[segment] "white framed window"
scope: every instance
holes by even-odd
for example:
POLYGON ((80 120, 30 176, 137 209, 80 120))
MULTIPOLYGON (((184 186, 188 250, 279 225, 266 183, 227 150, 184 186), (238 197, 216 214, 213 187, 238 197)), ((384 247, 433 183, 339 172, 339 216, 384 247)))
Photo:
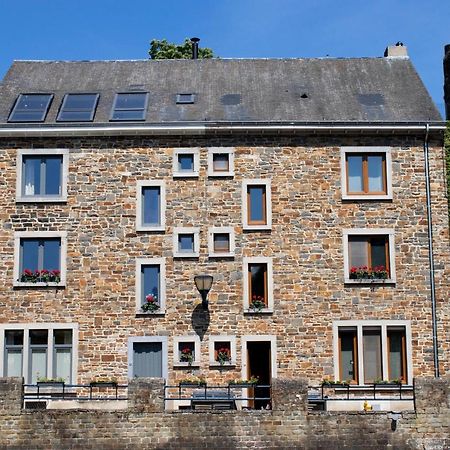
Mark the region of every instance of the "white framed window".
POLYGON ((135 289, 136 293, 136 314, 164 314, 166 305, 166 263, 165 258, 138 258, 136 261, 136 285, 135 289))
POLYGON ((63 202, 67 201, 67 189, 69 158, 69 150, 65 149, 19 149, 17 155, 16 201, 24 203, 27 202, 63 202))
POLYGON ((269 230, 272 226, 271 190, 271 183, 270 179, 245 179, 242 183, 242 214, 243 230, 269 230))
POLYGON ((341 175, 342 199, 347 200, 390 200, 393 198, 392 191, 392 172, 391 147, 361 147, 341 147, 341 175))
POLYGON ((412 360, 411 327, 408 320, 363 320, 357 321, 345 320, 333 322, 333 336, 334 370, 335 380, 347 381, 351 383, 360 385, 371 384, 382 380, 387 381, 398 380, 405 384, 411 384, 413 375, 412 360))
POLYGON ((164 181, 149 180, 145 181, 137 181, 137 189, 136 226, 136 231, 165 231, 166 192, 164 181))
POLYGON ((196 227, 175 227, 173 230, 173 256, 180 258, 191 258, 199 256, 199 236, 200 228, 196 227))
POLYGON ((230 177, 234 176, 234 154, 235 150, 234 147, 208 147, 208 177, 230 177))
POLYGON ((273 312, 274 305, 273 294, 273 277, 272 258, 268 257, 243 257, 243 296, 244 312, 251 313, 269 313, 273 312))
POLYGON ((199 161, 200 155, 199 148, 180 148, 174 149, 173 156, 173 177, 180 177, 184 178, 193 177, 199 177, 199 161))
POLYGON ((200 340, 198 335, 189 335, 187 336, 175 336, 173 340, 173 365, 179 367, 196 367, 200 366, 201 355, 200 344, 200 340))
POLYGON ((59 232, 37 232, 16 232, 14 235, 15 244, 14 257, 14 278, 13 285, 17 287, 43 286, 64 286, 66 281, 67 234, 65 231, 59 232))
POLYGON ((209 340, 209 366, 225 367, 232 366, 236 365, 236 337, 228 335, 210 335, 209 340))
POLYGON ((395 266, 395 251, 394 230, 390 229, 358 228, 354 229, 343 229, 343 236, 344 258, 344 275, 345 283, 353 284, 362 283, 396 283, 395 266))
POLYGON ((234 257, 235 251, 235 235, 233 227, 211 227, 208 231, 208 245, 209 257, 234 257))
POLYGON ((9 324, 0 324, 0 377, 13 376, 24 377, 26 384, 33 384, 42 379, 63 379, 68 384, 76 384, 78 353, 78 324, 72 323, 19 323, 9 324))
POLYGON ((153 377, 168 379, 168 340, 167 336, 136 336, 128 338, 128 379, 144 377, 153 377))

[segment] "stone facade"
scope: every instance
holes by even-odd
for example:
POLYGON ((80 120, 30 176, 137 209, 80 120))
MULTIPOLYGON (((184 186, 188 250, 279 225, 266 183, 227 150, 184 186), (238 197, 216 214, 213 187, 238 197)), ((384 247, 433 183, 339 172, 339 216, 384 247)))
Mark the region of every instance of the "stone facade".
MULTIPOLYGON (((423 139, 410 136, 371 136, 349 137, 336 135, 331 137, 298 137, 124 138, 35 138, 0 141, 0 202, 1 206, 0 257, 4 270, 0 271, 0 323, 75 323, 79 326, 76 381, 82 383, 96 377, 115 377, 121 382, 127 382, 129 361, 127 342, 130 337, 161 336, 168 339, 168 381, 173 384, 188 375, 202 375, 210 382, 223 382, 248 375, 242 369, 242 336, 275 336, 276 350, 272 357, 272 376, 286 378, 302 375, 315 382, 335 376, 332 323, 338 320, 405 320, 411 323, 412 376, 433 376, 433 360, 423 145, 423 139), (67 231, 67 282, 64 288, 13 288, 14 233, 21 231, 67 231), (397 280, 396 284, 344 285, 342 229, 371 228, 395 229, 395 259, 397 280), (15 203, 17 149, 69 148, 68 200, 64 203, 15 203), (393 201, 342 201, 340 146, 390 146, 392 155, 393 201), (137 258, 166 257, 166 311, 164 315, 144 316, 136 314, 135 279, 137 258), (271 257, 273 264, 273 314, 243 314, 243 257, 271 257), (166 232, 136 231, 136 185, 139 180, 164 180, 166 184, 166 232), (267 231, 242 231, 242 179, 271 179, 272 229, 267 231), (237 364, 224 371, 209 365, 208 342, 212 335, 231 335, 237 338, 237 364), (200 257, 193 259, 173 259, 172 254, 173 227, 200 226, 200 257), (235 258, 208 258, 207 239, 208 227, 231 226, 236 232, 235 258), (200 367, 173 368, 173 338, 186 335, 200 335, 200 367), (213 178, 207 176, 207 147, 233 147, 235 152, 235 177, 213 178), (200 148, 200 171, 198 179, 172 178, 172 156, 175 148, 200 148), (202 272, 214 275, 214 283, 209 296, 209 311, 206 315, 199 306, 201 300, 192 278, 202 272)), ((430 158, 440 370, 442 374, 450 373, 449 238, 441 140, 437 139, 430 145, 430 158)))
POLYGON ((31 411, 21 410, 21 379, 0 379, 0 448, 5 449, 133 449, 237 449, 322 449, 350 449, 447 450, 450 446, 450 382, 448 378, 439 380, 427 378, 416 380, 417 409, 396 415, 388 412, 308 412, 306 406, 308 380, 277 380, 273 387, 273 410, 233 411, 183 411, 162 412, 161 401, 163 380, 145 379, 130 382, 128 410, 117 412, 95 411, 31 411), (141 392, 154 392, 148 396, 143 396, 141 392))

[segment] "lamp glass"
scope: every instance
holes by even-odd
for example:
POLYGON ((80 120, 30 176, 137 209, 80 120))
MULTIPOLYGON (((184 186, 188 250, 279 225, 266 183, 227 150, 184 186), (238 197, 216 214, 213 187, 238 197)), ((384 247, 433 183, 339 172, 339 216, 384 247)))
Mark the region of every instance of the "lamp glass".
POLYGON ((196 286, 199 291, 200 292, 204 291, 208 292, 211 288, 213 281, 213 277, 210 275, 198 275, 194 277, 194 279, 196 286))

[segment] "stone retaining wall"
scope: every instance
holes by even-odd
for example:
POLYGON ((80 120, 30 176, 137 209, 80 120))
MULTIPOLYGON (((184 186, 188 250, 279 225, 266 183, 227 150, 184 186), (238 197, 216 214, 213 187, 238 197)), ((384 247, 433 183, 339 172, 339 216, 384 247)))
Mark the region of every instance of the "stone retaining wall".
POLYGON ((402 412, 394 424, 390 412, 306 412, 307 380, 273 380, 273 411, 182 411, 164 412, 162 408, 163 384, 161 379, 143 379, 130 382, 128 410, 115 412, 99 411, 21 411, 22 380, 17 378, 4 379, 0 380, 0 449, 28 450, 99 449, 260 449, 395 449, 402 450, 413 449, 444 450, 450 448, 450 379, 423 378, 416 380, 417 412, 402 412))

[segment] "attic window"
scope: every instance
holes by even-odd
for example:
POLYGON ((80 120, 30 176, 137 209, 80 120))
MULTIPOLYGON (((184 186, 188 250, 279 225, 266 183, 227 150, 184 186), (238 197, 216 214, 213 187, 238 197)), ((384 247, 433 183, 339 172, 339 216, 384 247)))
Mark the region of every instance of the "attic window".
POLYGON ((195 103, 195 94, 190 93, 185 93, 183 94, 177 94, 176 99, 176 103, 179 104, 191 104, 195 103))
POLYGON ((45 120, 50 104, 53 98, 53 94, 20 94, 8 119, 9 122, 41 122, 45 120))
POLYGON ((145 120, 146 116, 147 103, 148 99, 148 93, 141 92, 139 93, 134 92, 132 93, 120 93, 116 94, 110 121, 128 121, 145 120))
POLYGON ((92 121, 93 119, 99 96, 98 94, 66 94, 63 101, 60 111, 57 118, 57 121, 71 121, 75 122, 82 121, 92 121))

